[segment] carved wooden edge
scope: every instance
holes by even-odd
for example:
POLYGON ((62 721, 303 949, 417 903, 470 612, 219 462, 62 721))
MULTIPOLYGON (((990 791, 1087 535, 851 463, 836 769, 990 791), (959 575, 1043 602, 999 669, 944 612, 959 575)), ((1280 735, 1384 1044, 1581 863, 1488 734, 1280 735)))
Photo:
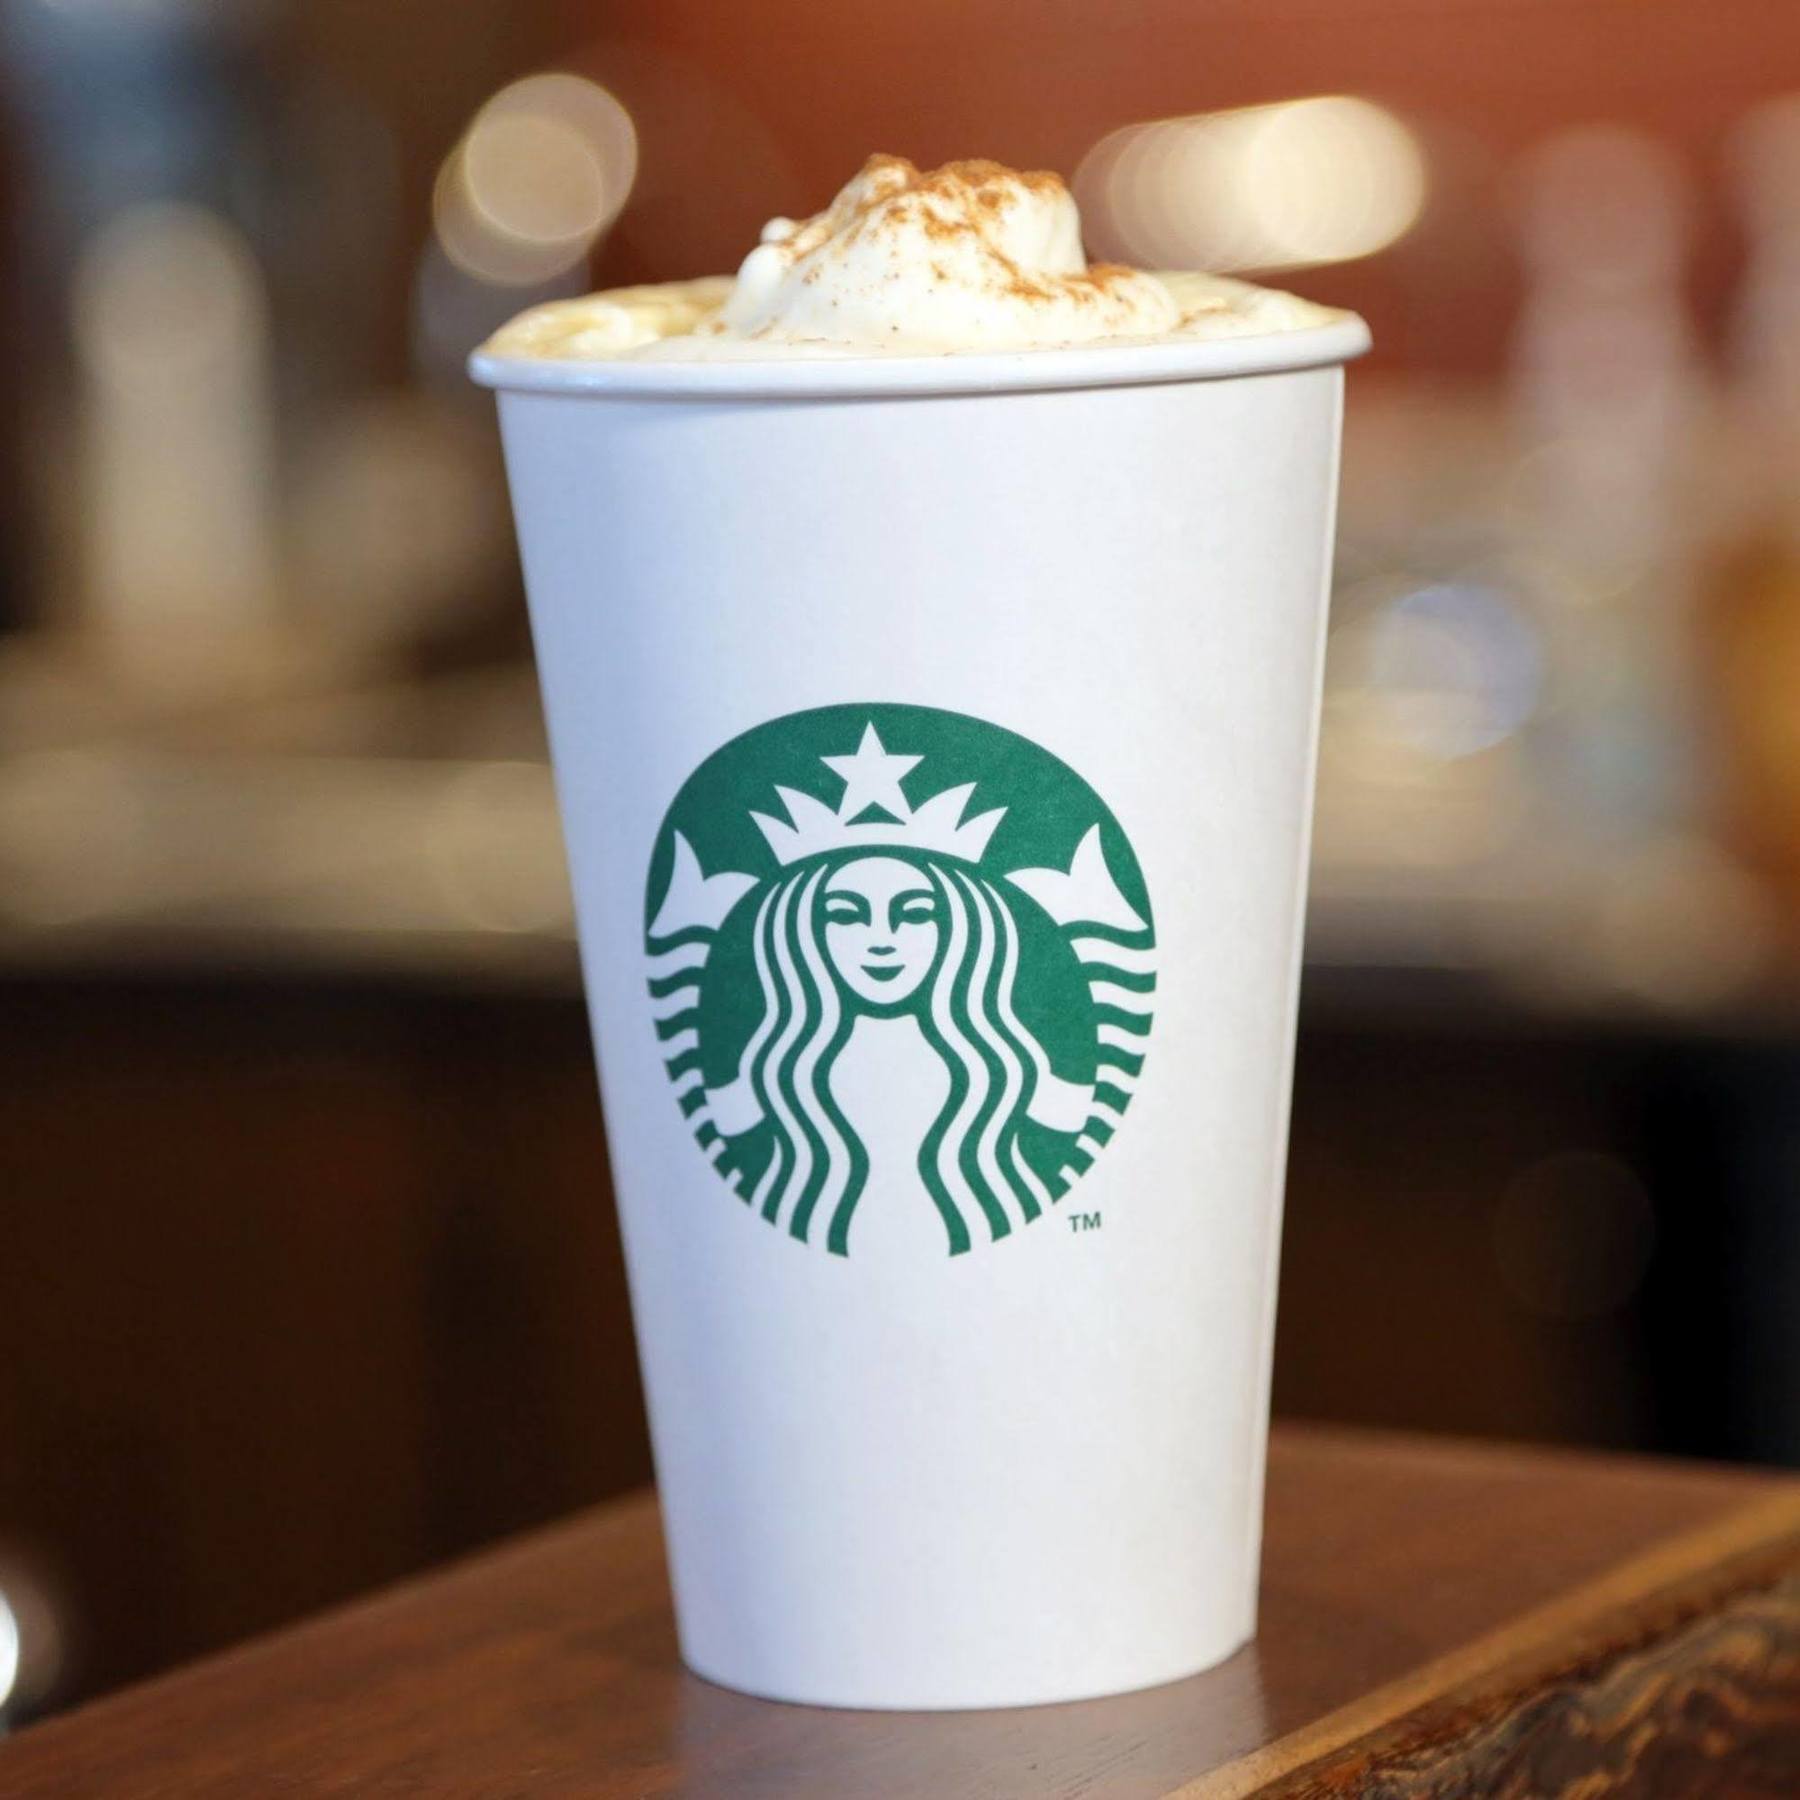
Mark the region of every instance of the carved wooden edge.
POLYGON ((1641 1792, 1655 1765, 1659 1792, 1695 1792, 1698 1770, 1732 1757, 1732 1794, 1800 1795, 1800 1488, 1790 1488, 1657 1548, 1311 1725, 1172 1791, 1171 1800, 1315 1800, 1355 1794, 1361 1800, 1418 1800, 1450 1796, 1641 1792))
POLYGON ((1265 1790, 1292 1800, 1354 1795, 1361 1800, 1452 1800, 1452 1796, 1564 1796, 1729 1794, 1733 1800, 1792 1800, 1800 1791, 1800 1574, 1789 1574, 1770 1587, 1743 1594, 1647 1645, 1599 1650, 1583 1665, 1550 1672, 1538 1687, 1499 1697, 1499 1710, 1486 1717, 1468 1707, 1407 1722, 1394 1741, 1357 1750, 1265 1790))

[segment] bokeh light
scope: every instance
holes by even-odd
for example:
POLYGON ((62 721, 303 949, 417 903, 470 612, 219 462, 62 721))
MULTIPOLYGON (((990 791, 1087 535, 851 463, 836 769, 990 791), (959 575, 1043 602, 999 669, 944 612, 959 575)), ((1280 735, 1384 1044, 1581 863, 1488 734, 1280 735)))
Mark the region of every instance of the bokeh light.
POLYGON ((1350 96, 1324 96, 1130 126, 1104 139, 1083 161, 1074 181, 1094 241, 1109 253, 1149 266, 1230 271, 1295 268, 1347 261, 1377 253, 1406 235, 1423 211, 1427 187, 1425 154, 1415 133, 1392 112, 1368 100, 1350 96))
POLYGON ((1450 760, 1490 749, 1512 735, 1535 712, 1543 687, 1542 653, 1536 629, 1508 594, 1480 583, 1451 581, 1423 586, 1402 595, 1373 622, 1369 672, 1374 686, 1388 698, 1389 729, 1402 740, 1434 756, 1450 760))
POLYGON ((217 213, 185 203, 156 202, 121 212, 88 246, 78 271, 74 301, 77 344, 84 362, 102 376, 118 383, 179 381, 231 362, 246 342, 260 343, 265 326, 262 280, 249 247, 236 227, 217 213))
POLYGON ((96 623, 104 623, 114 654, 141 679, 211 679, 213 642, 222 634, 241 640, 268 624, 279 589, 274 486, 274 376, 266 278, 249 240, 228 217, 191 204, 154 201, 119 213, 84 247, 73 296, 82 487, 78 525, 86 567, 83 599, 96 623))
POLYGON ((1488 751, 1516 734, 1538 710, 1544 695, 1544 650, 1538 626, 1513 594, 1493 581, 1456 577, 1434 582, 1377 577, 1346 592, 1337 603, 1345 621, 1334 630, 1331 643, 1332 698, 1341 719, 1351 698, 1359 731, 1407 754, 1406 761, 1442 764, 1488 751))
POLYGON ((21 1661, 21 1635, 16 1613, 5 1592, 0 1590, 0 1715, 4 1714, 17 1682, 21 1661))
POLYGON ((436 238, 451 262, 480 280, 504 286, 530 286, 580 264, 628 200, 637 172, 637 136, 629 113, 615 96, 591 79, 557 71, 527 77, 504 88, 484 105, 441 168, 434 192, 433 211, 436 238))
POLYGON ((1554 133, 1521 158, 1514 174, 1520 248, 1537 281, 1570 279, 1589 286, 1632 285, 1664 279, 1678 267, 1692 226, 1692 184, 1673 151, 1641 130, 1597 123, 1554 133))
POLYGON ((63 1604, 48 1582, 40 1559, 11 1544, 0 1545, 0 1739, 17 1718, 30 1714, 55 1688, 64 1672, 66 1647, 63 1604))
POLYGON ((1744 399, 1785 442, 1776 447, 1776 456, 1791 462, 1791 443, 1800 430, 1800 343, 1793 324, 1800 315, 1800 94, 1789 94, 1753 110, 1734 131, 1727 148, 1737 207, 1750 240, 1748 266, 1733 311, 1731 357, 1744 399))

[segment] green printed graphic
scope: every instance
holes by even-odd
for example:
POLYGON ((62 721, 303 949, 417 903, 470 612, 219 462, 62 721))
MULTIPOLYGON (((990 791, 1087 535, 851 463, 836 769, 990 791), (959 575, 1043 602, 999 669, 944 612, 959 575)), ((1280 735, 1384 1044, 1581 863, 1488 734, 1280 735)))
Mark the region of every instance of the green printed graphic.
POLYGON ((853 1250, 858 1205, 872 1181, 870 1141, 892 1145, 905 1106, 888 1107, 852 1069, 914 1068, 918 1076, 889 1084, 926 1097, 927 1115, 903 1144, 906 1182, 937 1216, 950 1255, 1007 1237, 1051 1209, 1115 1136, 1140 1077, 1153 1016, 1155 938, 1150 902, 1135 854, 1113 814, 1080 775, 1025 737, 968 716, 910 705, 827 706, 774 720, 741 735, 708 757, 680 789, 660 828, 646 886, 650 1008, 659 1049, 698 1146, 740 1200, 793 1238, 845 1256, 853 1250))

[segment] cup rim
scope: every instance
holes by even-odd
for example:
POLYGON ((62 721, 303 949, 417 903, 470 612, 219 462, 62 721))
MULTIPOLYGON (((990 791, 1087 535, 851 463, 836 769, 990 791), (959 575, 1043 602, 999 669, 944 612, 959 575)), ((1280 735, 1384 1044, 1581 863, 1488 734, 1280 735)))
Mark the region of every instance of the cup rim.
POLYGON ((501 392, 640 399, 843 399, 1043 391, 1219 380, 1342 365, 1366 353, 1372 342, 1367 324, 1355 313, 1341 312, 1317 326, 1225 338, 1141 341, 986 353, 836 357, 789 356, 759 360, 663 361, 502 357, 478 350, 469 358, 468 371, 474 382, 501 392))

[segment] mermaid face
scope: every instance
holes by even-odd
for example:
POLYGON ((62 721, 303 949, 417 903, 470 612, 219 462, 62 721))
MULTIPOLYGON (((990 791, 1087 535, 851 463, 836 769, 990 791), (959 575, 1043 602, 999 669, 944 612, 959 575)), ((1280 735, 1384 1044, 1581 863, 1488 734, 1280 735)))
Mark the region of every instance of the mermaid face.
POLYGON ((871 1006, 887 1012, 908 1000, 926 979, 937 957, 940 935, 940 901, 925 872, 898 858, 870 854, 847 862, 830 877, 820 900, 824 946, 837 975, 851 994, 871 1006))

